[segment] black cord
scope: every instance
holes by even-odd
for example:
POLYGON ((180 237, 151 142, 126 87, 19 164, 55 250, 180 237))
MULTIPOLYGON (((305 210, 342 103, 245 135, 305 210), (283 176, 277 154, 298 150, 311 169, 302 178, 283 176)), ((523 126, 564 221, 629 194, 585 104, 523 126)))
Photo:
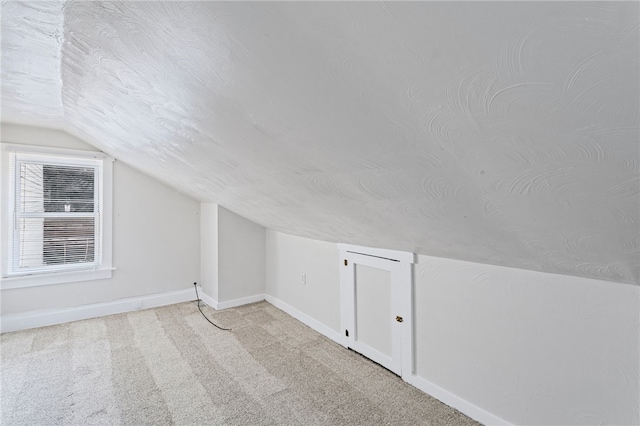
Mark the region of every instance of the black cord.
POLYGON ((197 306, 200 312, 207 321, 214 326, 221 330, 227 331, 231 331, 231 328, 223 328, 217 325, 210 320, 203 312, 200 306, 201 301, 198 294, 197 287, 197 283, 194 283, 194 286, 196 294, 197 302, 197 306))

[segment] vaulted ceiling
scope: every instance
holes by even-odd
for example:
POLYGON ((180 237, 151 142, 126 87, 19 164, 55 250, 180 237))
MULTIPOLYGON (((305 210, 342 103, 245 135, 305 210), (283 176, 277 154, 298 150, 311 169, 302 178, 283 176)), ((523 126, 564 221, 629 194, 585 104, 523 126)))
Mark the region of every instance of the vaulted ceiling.
POLYGON ((111 155, 200 200, 217 203, 266 227, 305 237, 416 252, 436 256, 627 283, 638 283, 640 274, 639 11, 638 2, 384 2, 255 3, 247 2, 2 2, 2 120, 64 128, 111 155))

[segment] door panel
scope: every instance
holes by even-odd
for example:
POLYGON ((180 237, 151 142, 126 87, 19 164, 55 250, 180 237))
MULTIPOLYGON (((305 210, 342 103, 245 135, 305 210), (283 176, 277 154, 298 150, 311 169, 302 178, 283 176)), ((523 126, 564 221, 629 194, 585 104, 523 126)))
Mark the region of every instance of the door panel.
POLYGON ((345 254, 347 260, 341 280, 344 285, 343 293, 345 326, 347 326, 347 346, 385 367, 396 374, 401 375, 402 365, 401 329, 399 323, 395 321, 395 316, 399 309, 400 292, 397 288, 397 281, 399 262, 378 257, 352 253, 345 254))
POLYGON ((368 346, 382 353, 388 357, 392 357, 392 331, 390 298, 391 294, 391 275, 390 271, 380 269, 360 264, 355 264, 355 300, 356 304, 355 340, 368 346))
POLYGON ((415 258, 413 253, 340 244, 340 279, 341 323, 344 335, 343 345, 360 353, 407 380, 414 374, 413 359, 413 284, 412 271, 415 258))

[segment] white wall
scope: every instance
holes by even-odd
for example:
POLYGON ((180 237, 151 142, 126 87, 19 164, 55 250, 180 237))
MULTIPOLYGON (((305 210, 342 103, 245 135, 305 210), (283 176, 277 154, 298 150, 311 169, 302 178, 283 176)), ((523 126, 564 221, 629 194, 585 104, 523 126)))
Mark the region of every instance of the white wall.
POLYGON ((218 299, 218 205, 213 203, 201 203, 200 208, 200 230, 201 234, 200 241, 200 253, 201 259, 200 282, 199 284, 202 288, 204 293, 217 301, 218 299))
POLYGON ((267 229, 266 252, 267 263, 266 290, 267 294, 287 304, 338 333, 340 329, 339 261, 337 245, 330 243, 293 236, 267 229), (306 285, 301 284, 301 274, 306 274, 306 285))
POLYGON ((220 303, 265 294, 265 247, 266 229, 220 206, 218 210, 218 299, 220 303))
MULTIPOLYGON (((423 256, 419 256, 415 269, 415 307, 416 373, 422 380, 436 385, 461 399, 513 424, 639 424, 638 403, 640 399, 640 287, 636 286, 423 256)), ((274 297, 335 331, 339 331, 339 259, 336 245, 292 236, 267 230, 267 295, 274 297), (307 286, 300 285, 301 273, 307 273, 307 286)))
MULTIPOLYGON (((113 264, 116 268, 111 279, 14 289, 2 290, 0 309, 3 315, 48 309, 57 309, 104 302, 145 295, 168 292, 192 288, 192 283, 199 280, 200 264, 199 203, 116 160, 114 165, 113 192, 113 264)), ((86 150, 93 150, 88 144, 61 131, 2 123, 2 142, 48 146, 86 150)))
POLYGON ((640 287, 628 285, 429 257, 420 255, 415 269, 416 339, 416 365, 418 375, 477 406, 514 424, 638 424, 640 420, 638 411, 640 376, 639 370, 640 356, 640 287))
MULTIPOLYGON (((636 286, 421 256, 415 268, 416 370, 418 376, 483 409, 514 424, 640 424, 640 287, 636 286)), ((76 306, 189 288, 200 279, 200 254, 216 257, 212 241, 216 240, 219 263, 217 296, 227 301, 264 292, 338 333, 340 328, 339 263, 337 245, 267 230, 215 205, 202 205, 117 161, 114 166, 113 261, 117 268, 112 279, 1 291, 2 315, 36 310, 76 306), (200 223, 204 228, 202 237, 215 236, 213 240, 200 244, 200 223), (259 270, 266 271, 266 280, 260 283, 259 270), (301 285, 301 275, 306 273, 306 285, 301 285), (208 217, 199 219, 200 211, 208 217)), ((17 143, 41 143, 49 146, 90 149, 86 144, 62 132, 2 124, 2 141, 17 143)), ((209 280, 214 274, 214 262, 201 268, 209 280)))

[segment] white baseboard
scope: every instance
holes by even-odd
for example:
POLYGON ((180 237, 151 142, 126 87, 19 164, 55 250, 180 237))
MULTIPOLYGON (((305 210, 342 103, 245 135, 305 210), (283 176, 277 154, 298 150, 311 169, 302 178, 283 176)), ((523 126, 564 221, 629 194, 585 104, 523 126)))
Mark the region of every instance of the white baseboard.
POLYGON ((192 288, 183 290, 122 299, 113 301, 52 310, 32 311, 23 313, 3 315, 0 318, 0 329, 2 333, 58 324, 139 310, 195 300, 195 294, 192 288))
POLYGON ((201 286, 198 286, 198 292, 200 300, 206 304, 214 309, 218 310, 218 301, 204 292, 201 286))
POLYGON ((485 425, 489 425, 512 426, 511 423, 484 410, 448 391, 414 374, 408 376, 406 382, 412 385, 447 405, 456 409, 467 416, 485 425))
POLYGON ((279 309, 285 312, 314 330, 334 341, 344 346, 343 340, 341 334, 323 324, 277 298, 269 295, 265 295, 265 300, 279 309))
POLYGON ((199 293, 201 301, 207 305, 217 310, 221 310, 235 307, 258 302, 265 300, 265 294, 259 294, 242 298, 219 302, 212 297, 208 295, 199 286, 199 293))
MULTIPOLYGON (((410 384, 433 397, 450 406, 458 410, 469 417, 485 425, 490 425, 511 426, 510 423, 480 408, 450 392, 418 376, 412 375, 402 377, 410 384)), ((265 295, 265 300, 313 329, 339 344, 345 346, 345 342, 343 336, 339 333, 284 302, 270 295, 265 295)))
POLYGON ((246 297, 227 301, 218 302, 218 308, 215 308, 220 310, 258 302, 265 300, 265 296, 266 295, 262 294, 255 295, 246 297))
MULTIPOLYGON (((24 313, 4 315, 0 318, 0 329, 2 333, 64 323, 162 306, 194 300, 195 296, 192 288, 183 290, 123 299, 114 301, 61 309, 40 311, 33 311, 24 313)), ((199 289, 199 294, 202 301, 217 310, 234 307, 265 300, 321 334, 341 345, 346 345, 341 334, 323 324, 277 298, 269 295, 263 294, 222 302, 217 301, 199 289)), ((409 375, 406 381, 417 388, 470 417, 486 425, 512 426, 510 423, 484 410, 448 391, 416 375, 409 375)))

